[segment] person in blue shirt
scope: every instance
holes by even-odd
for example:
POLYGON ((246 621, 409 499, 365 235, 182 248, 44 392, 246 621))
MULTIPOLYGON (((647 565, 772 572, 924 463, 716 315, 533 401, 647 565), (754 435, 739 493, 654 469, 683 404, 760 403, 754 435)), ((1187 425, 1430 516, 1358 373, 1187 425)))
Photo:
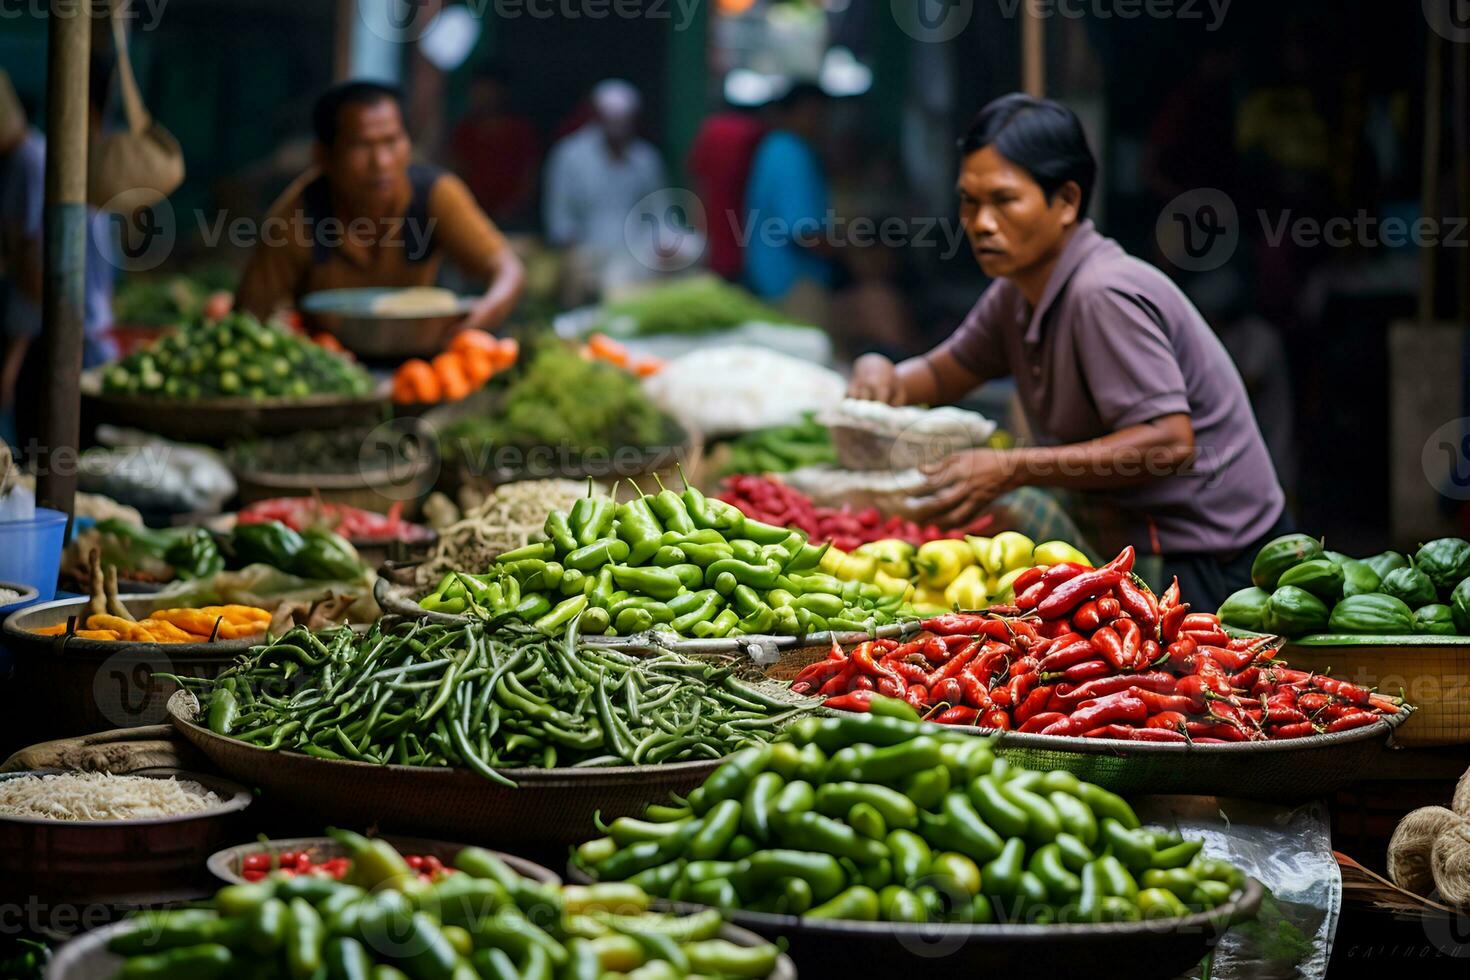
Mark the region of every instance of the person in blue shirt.
MULTIPOLYGON (((828 182, 817 147, 825 131, 828 97, 815 83, 797 83, 773 106, 773 130, 758 144, 746 192, 744 233, 747 237, 745 275, 747 286, 757 295, 793 313, 809 312, 816 316, 834 282, 835 272, 827 228, 829 220, 828 182)), ((724 216, 711 216, 711 220, 723 220, 724 216)))

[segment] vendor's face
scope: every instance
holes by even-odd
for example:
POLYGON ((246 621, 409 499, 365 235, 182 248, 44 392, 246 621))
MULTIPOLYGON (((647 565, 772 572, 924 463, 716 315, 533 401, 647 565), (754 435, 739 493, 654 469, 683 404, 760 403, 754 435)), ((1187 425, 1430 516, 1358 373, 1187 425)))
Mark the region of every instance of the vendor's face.
POLYGON ((323 153, 323 167, 335 188, 349 200, 367 208, 393 204, 405 185, 411 156, 411 143, 403 125, 398 105, 392 99, 383 99, 372 103, 344 106, 340 111, 335 143, 323 153))
POLYGON ((1016 276, 1047 262, 1060 248, 1067 229, 1077 221, 1080 191, 1074 183, 1062 186, 1049 202, 1040 185, 1024 170, 1005 158, 989 145, 965 157, 957 186, 960 199, 960 217, 974 254, 984 273, 991 278, 1016 276))

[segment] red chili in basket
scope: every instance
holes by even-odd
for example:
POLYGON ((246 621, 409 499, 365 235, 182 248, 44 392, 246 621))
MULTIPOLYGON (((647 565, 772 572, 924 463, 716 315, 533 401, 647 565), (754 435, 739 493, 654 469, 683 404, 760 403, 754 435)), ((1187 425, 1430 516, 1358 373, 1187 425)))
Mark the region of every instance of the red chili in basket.
POLYGON ((1095 633, 1093 639, 1079 639, 1048 654, 1038 662, 1038 670, 1043 673, 1059 671, 1086 660, 1095 659, 1102 650, 1098 647, 1095 633))
POLYGON ((901 698, 907 689, 907 684, 899 678, 892 676, 880 676, 876 683, 876 689, 879 693, 892 698, 901 698))
POLYGON ((1063 582, 1036 605, 1037 613, 1045 620, 1055 620, 1068 614, 1081 602, 1095 598, 1115 588, 1124 573, 1116 567, 1105 567, 1100 569, 1082 573, 1063 582))
POLYGON ((962 687, 957 679, 950 677, 941 680, 931 688, 930 698, 933 703, 946 703, 952 706, 962 704, 964 697, 962 687))
POLYGON ((984 715, 979 727, 1001 730, 1010 730, 1012 726, 1008 713, 1000 709, 993 709, 984 715))
POLYGON ((1031 718, 1042 712, 1050 701, 1050 690, 1044 687, 1038 687, 1029 693, 1024 701, 1015 707, 1012 712, 1013 721, 1018 725, 1022 725, 1031 718))
POLYGON ((1369 689, 1324 675, 1315 675, 1312 680, 1313 685, 1330 695, 1344 699, 1359 705, 1369 705, 1373 693, 1369 689))
POLYGON ((1178 695, 1168 695, 1134 686, 1127 689, 1127 693, 1141 700, 1148 706, 1151 713, 1172 712, 1186 712, 1190 710, 1191 704, 1190 698, 1178 695))
POLYGON ((857 672, 856 666, 850 662, 846 663, 819 688, 817 694, 824 696, 845 693, 857 672))
POLYGON ((1046 568, 1041 576, 1040 580, 1050 586, 1056 586, 1081 574, 1092 570, 1090 567, 1072 562, 1062 562, 1046 568))
POLYGON ((1025 592, 1018 595, 1015 602, 1018 608, 1024 611, 1034 609, 1043 598, 1047 597, 1051 588, 1043 581, 1030 586, 1025 592))
POLYGON ((971 707, 958 705, 949 708, 936 716, 932 720, 940 724, 963 725, 973 725, 979 719, 979 711, 971 707))
POLYGON ((1179 604, 1180 596, 1180 590, 1177 576, 1174 576, 1170 585, 1165 591, 1161 597, 1159 602, 1161 614, 1167 613, 1171 609, 1179 604))
POLYGON ((982 630, 989 617, 975 613, 950 613, 922 621, 921 628, 930 632, 943 635, 972 635, 982 630))
POLYGON ((1130 668, 1135 669, 1144 666, 1142 650, 1143 634, 1141 627, 1134 619, 1124 617, 1118 619, 1112 627, 1121 639, 1124 659, 1130 668))
POLYGON ((872 677, 864 674, 859 674, 852 680, 850 689, 872 691, 876 689, 876 685, 872 677))
POLYGON ((1056 722, 1065 720, 1066 715, 1059 712, 1049 711, 1034 715, 1027 719, 1017 730, 1024 733, 1038 733, 1056 722))
POLYGON ((1143 722, 1149 714, 1148 708, 1142 701, 1126 692, 1120 692, 1096 700, 1078 708, 1065 721, 1050 726, 1042 734, 1080 734, 1098 726, 1119 722, 1143 722))
POLYGON ((1079 631, 1090 632, 1098 628, 1101 624, 1101 619, 1098 611, 1097 600, 1090 600, 1085 602, 1074 611, 1071 618, 1073 628, 1079 631))
POLYGON ((990 708, 992 703, 987 689, 970 672, 964 671, 956 679, 962 691, 964 703, 982 710, 990 708))
POLYGON ((1229 742, 1247 741, 1247 735, 1240 729, 1227 723, 1216 723, 1191 721, 1186 723, 1186 732, 1190 738, 1195 739, 1214 738, 1229 742))
POLYGON ((1186 714, 1180 711, 1162 711, 1149 717, 1144 724, 1146 728, 1160 728, 1181 731, 1189 720, 1186 714))
POLYGON ((1046 566, 1031 566, 1023 571, 1012 581, 1012 590, 1014 595, 1020 595, 1030 588, 1043 577, 1046 566))
POLYGON ((928 707, 928 690, 926 686, 919 684, 910 686, 903 696, 905 701, 921 713, 928 707))
POLYGON ((1132 667, 1132 660, 1126 653, 1122 640, 1112 627, 1101 627, 1092 634, 1091 643, 1113 669, 1119 671, 1126 670, 1132 667))
POLYGON ((1306 737, 1317 734, 1317 728, 1311 722, 1299 722, 1271 727, 1268 732, 1269 737, 1284 739, 1306 737))
POLYGON ((869 712, 871 708, 871 700, 874 692, 868 691, 855 691, 842 695, 829 698, 822 703, 824 707, 853 712, 869 712))
POLYGON ((1163 614, 1161 625, 1161 636, 1164 643, 1171 644, 1178 638, 1182 622, 1188 614, 1189 604, 1181 603, 1171 607, 1168 611, 1163 614))
POLYGON ((1130 577, 1125 576, 1119 582, 1114 591, 1121 608, 1122 612, 1151 627, 1156 626, 1159 621, 1158 611, 1152 597, 1137 586, 1130 577))
MULTIPOLYGON (((1060 697, 1068 703, 1074 706, 1084 701, 1098 698, 1134 687, 1166 694, 1173 694, 1180 682, 1170 675, 1160 672, 1150 672, 1132 675, 1117 675, 1098 679, 1079 684, 1060 697)), ((1058 685, 1058 692, 1066 685, 1058 685)))

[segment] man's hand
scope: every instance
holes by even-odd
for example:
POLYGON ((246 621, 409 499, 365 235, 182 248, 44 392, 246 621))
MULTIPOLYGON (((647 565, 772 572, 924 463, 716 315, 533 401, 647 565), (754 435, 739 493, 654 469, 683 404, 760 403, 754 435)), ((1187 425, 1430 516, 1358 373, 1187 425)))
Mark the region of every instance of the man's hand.
POLYGON ((922 504, 913 510, 915 519, 938 524, 943 527, 960 527, 971 523, 1001 495, 1014 488, 1013 477, 1015 468, 1002 451, 982 448, 955 453, 936 463, 922 468, 930 480, 922 492, 922 504))
POLYGON ((848 387, 848 398, 874 401, 895 406, 904 405, 904 389, 895 365, 891 361, 879 354, 866 354, 855 361, 853 374, 848 387))

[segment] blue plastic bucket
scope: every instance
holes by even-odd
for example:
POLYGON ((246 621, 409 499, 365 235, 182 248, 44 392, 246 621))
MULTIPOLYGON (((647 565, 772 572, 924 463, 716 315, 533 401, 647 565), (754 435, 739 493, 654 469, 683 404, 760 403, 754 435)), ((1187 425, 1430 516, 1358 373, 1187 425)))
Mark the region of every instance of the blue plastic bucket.
POLYGON ((22 583, 37 589, 40 601, 49 601, 55 597, 67 517, 63 512, 37 507, 33 519, 0 523, 0 581, 22 583))

